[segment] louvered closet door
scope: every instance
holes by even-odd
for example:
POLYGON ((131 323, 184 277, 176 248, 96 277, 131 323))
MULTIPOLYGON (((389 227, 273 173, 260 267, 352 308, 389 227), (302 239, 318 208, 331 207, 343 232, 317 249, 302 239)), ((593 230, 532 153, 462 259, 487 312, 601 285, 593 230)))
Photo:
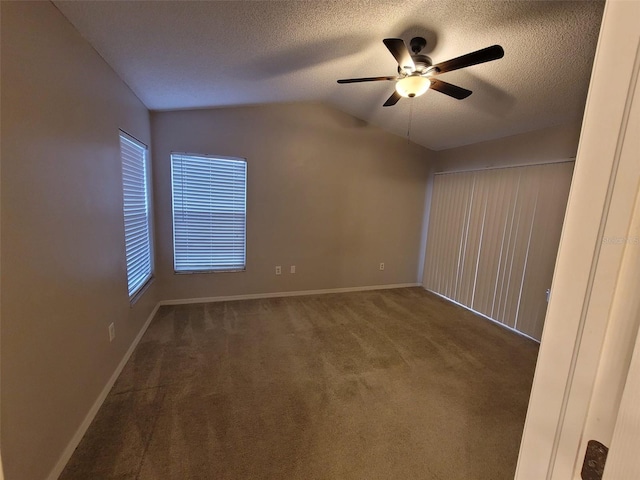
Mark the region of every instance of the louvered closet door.
POLYGON ((439 293, 457 301, 458 297, 462 295, 465 283, 462 273, 464 269, 459 267, 466 247, 467 229, 467 223, 472 196, 473 178, 472 174, 461 174, 457 178, 442 177, 434 186, 434 197, 441 198, 441 208, 432 210, 431 222, 434 226, 432 241, 428 245, 428 255, 434 259, 433 268, 429 271, 430 277, 430 283, 439 293))
POLYGON ((537 339, 541 338, 547 306, 546 295, 546 290, 551 287, 551 281, 555 264, 573 170, 573 162, 560 164, 550 165, 536 171, 536 178, 539 185, 534 221, 532 229, 526 273, 523 279, 522 295, 520 301, 520 306, 517 318, 517 329, 530 336, 537 339), (544 290, 544 295, 539 294, 544 290))
POLYGON ((534 338, 540 340, 546 307, 546 289, 550 287, 574 162, 435 175, 427 245, 425 272, 425 287, 534 338))

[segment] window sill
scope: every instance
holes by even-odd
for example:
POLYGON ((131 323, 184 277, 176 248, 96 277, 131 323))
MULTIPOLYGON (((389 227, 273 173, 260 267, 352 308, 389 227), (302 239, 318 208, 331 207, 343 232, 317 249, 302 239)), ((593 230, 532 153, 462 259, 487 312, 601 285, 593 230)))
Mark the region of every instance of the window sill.
POLYGON ((245 268, 218 270, 207 270, 185 271, 174 271, 174 275, 181 275, 204 274, 228 273, 245 272, 246 270, 246 266, 245 268))
POLYGON ((152 275, 135 294, 131 297, 130 298, 130 308, 132 308, 146 291, 153 282, 155 278, 153 275, 152 275))

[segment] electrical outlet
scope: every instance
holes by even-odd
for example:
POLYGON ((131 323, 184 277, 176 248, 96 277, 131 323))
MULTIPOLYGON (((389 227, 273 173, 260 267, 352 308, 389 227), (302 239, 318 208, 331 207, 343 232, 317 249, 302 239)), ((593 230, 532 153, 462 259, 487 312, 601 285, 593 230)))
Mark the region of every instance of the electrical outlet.
POLYGON ((295 274, 296 272, 296 267, 297 266, 294 265, 290 266, 290 272, 291 274, 295 274))
POLYGON ((385 265, 384 262, 381 262, 379 265, 379 270, 382 271, 385 269, 385 265))
POLYGON ((281 266, 276 266, 275 269, 275 274, 277 275, 281 275, 281 266))
POLYGON ((115 336, 115 328, 114 323, 111 323, 108 328, 109 336, 109 341, 111 342, 114 340, 115 336))

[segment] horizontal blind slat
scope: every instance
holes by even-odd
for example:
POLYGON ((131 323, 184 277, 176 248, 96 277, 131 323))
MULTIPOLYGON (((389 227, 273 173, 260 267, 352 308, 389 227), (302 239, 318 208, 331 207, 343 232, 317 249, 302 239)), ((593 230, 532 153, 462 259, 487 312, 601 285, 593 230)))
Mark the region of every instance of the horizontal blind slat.
POLYGON ((128 291, 130 298, 151 278, 152 272, 150 228, 150 220, 149 215, 146 156, 146 147, 121 133, 120 138, 123 190, 123 209, 125 228, 125 250, 127 270, 128 291))
POLYGON ((177 272, 234 270, 245 268, 246 258, 246 161, 241 159, 233 159, 175 153, 171 155, 174 235, 174 267, 177 272))

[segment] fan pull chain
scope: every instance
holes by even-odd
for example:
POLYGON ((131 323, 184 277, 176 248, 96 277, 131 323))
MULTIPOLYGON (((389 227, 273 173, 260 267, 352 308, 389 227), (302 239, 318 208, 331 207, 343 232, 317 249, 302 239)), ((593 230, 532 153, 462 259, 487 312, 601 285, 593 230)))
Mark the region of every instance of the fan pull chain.
POLYGON ((415 99, 411 98, 413 99, 409 99, 410 107, 410 111, 408 124, 407 133, 407 140, 409 144, 410 142, 410 132, 412 120, 413 112, 413 104, 415 100, 415 99))

